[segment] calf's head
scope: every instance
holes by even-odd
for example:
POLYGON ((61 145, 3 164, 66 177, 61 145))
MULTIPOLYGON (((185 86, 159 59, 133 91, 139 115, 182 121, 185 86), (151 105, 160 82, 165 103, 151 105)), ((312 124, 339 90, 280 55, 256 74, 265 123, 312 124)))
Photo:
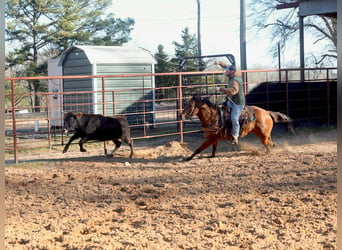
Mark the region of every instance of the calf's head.
POLYGON ((74 132, 79 126, 79 122, 78 120, 82 117, 82 113, 74 114, 73 112, 69 112, 65 115, 64 120, 64 131, 65 133, 70 132, 74 132))

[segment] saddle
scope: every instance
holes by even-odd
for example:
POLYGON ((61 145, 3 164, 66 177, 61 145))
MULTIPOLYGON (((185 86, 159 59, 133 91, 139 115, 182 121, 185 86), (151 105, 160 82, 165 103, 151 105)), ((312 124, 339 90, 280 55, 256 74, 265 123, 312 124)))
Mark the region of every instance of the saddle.
MULTIPOLYGON (((246 105, 242 111, 239 119, 240 127, 240 133, 247 125, 249 123, 255 120, 256 118, 253 110, 250 106, 246 105)), ((219 107, 221 119, 220 126, 221 128, 225 128, 230 131, 232 126, 231 124, 231 120, 230 113, 231 115, 230 109, 225 103, 223 104, 222 105, 220 109, 219 107)))

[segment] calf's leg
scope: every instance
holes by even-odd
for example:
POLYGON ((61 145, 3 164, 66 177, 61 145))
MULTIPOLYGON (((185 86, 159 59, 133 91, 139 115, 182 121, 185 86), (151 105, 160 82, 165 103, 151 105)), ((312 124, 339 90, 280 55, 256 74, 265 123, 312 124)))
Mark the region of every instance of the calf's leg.
MULTIPOLYGON (((105 151, 105 155, 109 156, 113 156, 116 151, 120 148, 122 143, 121 140, 122 139, 115 139, 113 140, 114 146, 114 148, 110 154, 106 154, 108 153, 105 151)), ((129 145, 130 149, 130 154, 129 158, 132 158, 134 153, 133 146, 133 140, 131 139, 124 139, 125 142, 129 145)))
POLYGON ((72 142, 73 141, 81 137, 80 136, 79 134, 74 134, 69 140, 67 144, 65 146, 63 150, 63 153, 66 153, 69 147, 72 142))
POLYGON ((125 142, 129 145, 130 149, 131 152, 129 157, 132 158, 134 153, 133 150, 133 140, 131 139, 126 139, 125 142))
POLYGON ((110 154, 107 154, 106 150, 105 153, 107 156, 113 156, 116 151, 120 148, 121 144, 122 144, 120 140, 116 139, 113 139, 115 140, 112 140, 114 144, 114 148, 110 154))
POLYGON ((83 152, 87 152, 87 151, 83 146, 83 145, 87 140, 88 142, 88 137, 84 137, 79 141, 80 151, 83 152))

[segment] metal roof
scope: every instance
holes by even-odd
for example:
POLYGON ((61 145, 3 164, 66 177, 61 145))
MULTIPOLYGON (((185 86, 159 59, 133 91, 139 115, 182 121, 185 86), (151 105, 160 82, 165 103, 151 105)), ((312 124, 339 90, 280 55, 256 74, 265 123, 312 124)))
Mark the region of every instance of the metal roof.
POLYGON ((139 63, 147 64, 145 63, 151 64, 155 64, 157 63, 155 59, 151 54, 151 53, 141 48, 134 47, 116 46, 88 46, 80 45, 78 46, 73 46, 64 51, 61 55, 58 65, 62 65, 65 58, 67 54, 76 48, 83 50, 91 64, 141 64, 139 63))
POLYGON ((280 9, 294 8, 299 7, 299 16, 321 15, 331 15, 336 17, 337 13, 337 0, 299 0, 295 2, 294 2, 279 4, 275 8, 280 9))
POLYGON ((308 1, 303 1, 299 3, 299 15, 301 16, 320 15, 335 14, 336 16, 337 12, 337 0, 306 0, 308 1))

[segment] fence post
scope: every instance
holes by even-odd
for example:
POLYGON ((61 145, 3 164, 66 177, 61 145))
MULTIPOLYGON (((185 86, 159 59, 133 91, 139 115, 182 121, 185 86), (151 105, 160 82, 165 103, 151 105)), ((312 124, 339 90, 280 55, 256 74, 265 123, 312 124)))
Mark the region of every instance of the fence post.
POLYGON ((61 128, 60 133, 61 131, 61 142, 63 146, 64 144, 64 130, 63 132, 64 124, 64 112, 65 112, 63 104, 64 95, 63 82, 63 78, 59 79, 59 98, 60 104, 59 102, 60 108, 60 112, 61 110, 60 116, 60 120, 61 128))
POLYGON ((112 100, 113 104, 112 102, 113 116, 117 115, 116 114, 116 110, 115 99, 115 90, 112 90, 112 100))
POLYGON ((142 120, 143 125, 144 137, 148 136, 147 135, 147 130, 146 113, 146 103, 145 88, 145 84, 144 77, 142 77, 142 97, 143 95, 142 103, 143 109, 142 107, 143 113, 143 122, 142 120))
POLYGON ((102 85, 102 100, 103 116, 107 115, 106 114, 106 107, 105 100, 106 102, 105 93, 106 95, 105 90, 105 84, 104 77, 101 77, 102 85))
POLYGON ((289 117, 289 102, 288 104, 289 98, 289 82, 288 75, 288 71, 285 72, 287 72, 286 75, 286 113, 289 117))
POLYGON ((245 97, 248 92, 247 76, 247 71, 242 71, 243 73, 243 81, 244 91, 245 97))
POLYGON ((180 118, 180 112, 182 112, 183 108, 183 102, 182 85, 182 74, 180 73, 178 78, 179 82, 178 91, 177 90, 178 94, 179 106, 179 110, 177 112, 177 118, 180 119, 180 135, 180 142, 182 143, 184 142, 183 125, 183 120, 181 119, 180 118))
POLYGON ((330 86, 329 73, 329 69, 327 69, 327 77, 326 75, 327 83, 327 126, 330 127, 330 86))
MULTIPOLYGON (((101 77, 102 87, 102 100, 103 116, 107 115, 106 114, 106 107, 105 100, 106 102, 105 93, 105 81, 103 76, 101 77)), ((104 148, 104 152, 107 152, 106 147, 106 141, 103 142, 104 148)), ((97 81, 97 77, 95 80, 97 81)))
POLYGON ((47 100, 45 100, 47 107, 47 120, 46 118, 47 122, 48 136, 48 143, 50 151, 51 149, 51 134, 50 117, 50 101, 51 93, 49 96, 49 93, 46 93, 45 95, 45 99, 47 100))
POLYGON ((14 158, 16 165, 18 162, 18 158, 17 153, 18 155, 17 142, 16 125, 16 112, 15 105, 16 107, 15 94, 15 82, 12 78, 11 83, 11 93, 12 99, 11 97, 12 113, 12 117, 13 135, 14 158))

